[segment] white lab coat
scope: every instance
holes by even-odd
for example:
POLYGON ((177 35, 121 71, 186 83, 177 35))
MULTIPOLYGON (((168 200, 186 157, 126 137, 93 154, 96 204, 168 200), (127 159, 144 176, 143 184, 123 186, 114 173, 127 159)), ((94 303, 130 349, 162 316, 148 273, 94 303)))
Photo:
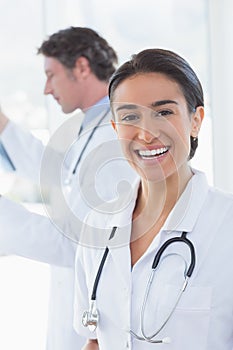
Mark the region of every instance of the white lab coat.
MULTIPOLYGON (((96 213, 90 214, 87 222, 89 226, 84 226, 83 235, 89 234, 89 244, 100 245, 98 238, 98 230, 94 228, 101 226, 107 230, 106 241, 112 226, 119 226, 113 239, 108 242, 110 250, 99 281, 96 301, 99 314, 99 326, 94 334, 88 331, 81 323, 82 313, 89 308, 89 302, 94 280, 105 248, 94 248, 80 245, 77 250, 76 263, 76 283, 75 327, 78 332, 88 338, 98 338, 101 350, 117 350, 122 349, 144 350, 148 349, 189 350, 233 350, 233 202, 233 196, 223 193, 216 189, 209 187, 203 173, 195 171, 195 175, 191 179, 182 195, 170 214, 160 232, 155 238, 145 253, 131 269, 130 249, 127 240, 130 236, 131 226, 131 217, 135 202, 135 194, 128 208, 117 216, 112 214, 107 218, 96 213), (182 231, 188 232, 187 236, 192 242, 195 248, 196 256, 196 264, 187 288, 183 294, 175 311, 166 325, 156 338, 170 337, 171 344, 153 344, 137 340, 128 334, 130 329, 141 335, 140 326, 140 309, 142 305, 146 286, 151 270, 152 262, 159 246, 169 238, 181 235, 182 231), (120 235, 121 239, 116 238, 120 235)), ((145 326, 146 334, 151 335, 161 326, 168 312, 174 306, 175 298, 184 279, 185 260, 189 266, 190 258, 189 248, 183 243, 176 243, 167 248, 156 272, 150 291, 145 313, 145 326)))
MULTIPOLYGON (((63 208, 59 208, 59 218, 53 217, 49 219, 33 214, 3 198, 0 201, 0 254, 15 254, 56 265, 52 267, 52 278, 50 308, 48 331, 48 350, 76 350, 81 349, 84 340, 73 331, 73 303, 74 275, 73 268, 74 264, 75 240, 78 236, 82 221, 90 209, 89 204, 83 196, 87 188, 89 200, 93 189, 93 181, 96 181, 98 189, 103 188, 102 194, 103 198, 114 195, 114 186, 118 178, 122 175, 124 179, 130 179, 136 176, 126 162, 121 163, 118 170, 117 164, 110 168, 110 171, 100 171, 100 177, 89 176, 84 187, 85 173, 93 174, 93 164, 88 157, 98 145, 102 145, 104 141, 117 139, 109 121, 110 115, 109 112, 93 135, 86 149, 75 175, 71 177, 71 191, 67 196, 68 208, 72 208, 70 216, 75 213, 73 220, 73 235, 71 224, 66 216, 67 211, 61 212, 63 208), (74 242, 66 238, 61 232, 66 235, 70 235, 74 242), (83 175, 80 180, 79 172, 81 168, 83 175), (80 184, 83 185, 80 191, 80 184), (104 180, 103 176, 108 176, 104 180)), ((43 156, 44 148, 42 144, 30 134, 20 130, 11 122, 1 136, 1 140, 14 165, 21 176, 27 176, 38 182, 40 173, 41 160, 43 156)), ((82 148, 89 136, 99 117, 103 115, 103 108, 93 123, 89 124, 87 130, 80 139, 73 146, 70 153, 74 155, 65 159, 62 174, 62 179, 66 178, 67 174, 71 174, 82 148)), ((60 174, 56 180, 60 180, 60 174)))

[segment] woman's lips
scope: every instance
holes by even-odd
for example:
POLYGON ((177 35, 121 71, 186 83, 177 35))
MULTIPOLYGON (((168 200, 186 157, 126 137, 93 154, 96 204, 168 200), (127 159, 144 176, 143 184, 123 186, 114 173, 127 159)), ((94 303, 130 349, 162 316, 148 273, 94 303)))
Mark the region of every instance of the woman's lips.
POLYGON ((139 149, 135 150, 136 154, 141 158, 146 160, 149 159, 155 159, 160 157, 167 153, 170 147, 166 146, 164 146, 162 147, 157 148, 159 147, 148 149, 139 149))

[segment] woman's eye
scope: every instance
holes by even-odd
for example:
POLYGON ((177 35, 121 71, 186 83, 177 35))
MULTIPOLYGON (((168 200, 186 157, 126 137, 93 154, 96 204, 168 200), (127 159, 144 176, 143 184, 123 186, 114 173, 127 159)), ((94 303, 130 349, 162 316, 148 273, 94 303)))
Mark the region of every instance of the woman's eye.
POLYGON ((174 114, 171 110, 163 110, 156 112, 156 116, 160 117, 163 116, 161 117, 166 117, 171 115, 174 114))
POLYGON ((129 114, 124 116, 120 119, 123 121, 135 121, 139 119, 139 116, 138 116, 134 114, 129 114))

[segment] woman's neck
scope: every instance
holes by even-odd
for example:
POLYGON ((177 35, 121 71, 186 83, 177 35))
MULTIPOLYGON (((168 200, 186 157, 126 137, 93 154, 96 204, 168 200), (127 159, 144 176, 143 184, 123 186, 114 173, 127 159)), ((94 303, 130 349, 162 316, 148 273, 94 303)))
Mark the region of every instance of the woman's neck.
MULTIPOLYGON (((192 172, 190 167, 186 167, 185 169, 181 169, 167 178, 163 181, 159 182, 155 182, 147 181, 143 179, 139 190, 138 196, 133 215, 134 226, 139 228, 140 231, 140 235, 142 235, 142 230, 141 232, 142 225, 146 228, 143 230, 145 233, 149 231, 156 226, 155 233, 161 228, 170 212, 178 200, 180 196, 183 192, 188 182, 192 176, 192 172), (142 222, 143 224, 136 225, 137 221, 138 223, 142 222)), ((136 229, 134 235, 138 236, 139 232, 136 229)))

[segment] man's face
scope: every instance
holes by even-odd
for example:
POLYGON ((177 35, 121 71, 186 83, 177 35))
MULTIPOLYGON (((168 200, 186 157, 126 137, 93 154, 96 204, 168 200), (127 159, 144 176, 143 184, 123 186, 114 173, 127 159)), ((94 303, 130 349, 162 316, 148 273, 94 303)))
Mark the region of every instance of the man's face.
POLYGON ((70 113, 78 108, 82 108, 82 87, 76 75, 74 70, 66 68, 60 61, 55 58, 45 56, 44 61, 44 67, 45 73, 47 77, 45 85, 44 92, 47 95, 51 94, 61 107, 64 113, 70 113))

